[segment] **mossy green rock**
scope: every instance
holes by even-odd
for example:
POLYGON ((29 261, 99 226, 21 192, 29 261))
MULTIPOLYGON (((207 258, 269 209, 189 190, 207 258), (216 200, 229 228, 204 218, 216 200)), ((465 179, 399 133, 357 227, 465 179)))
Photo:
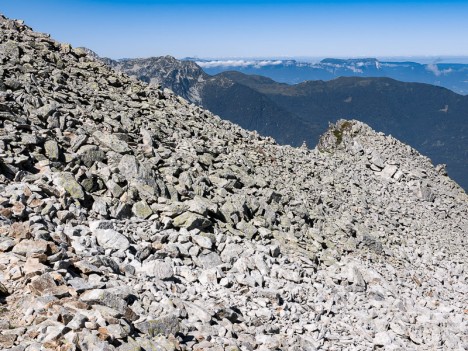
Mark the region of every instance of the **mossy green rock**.
POLYGON ((58 177, 56 183, 64 189, 69 195, 75 199, 82 200, 86 199, 85 198, 85 193, 81 185, 77 182, 72 174, 67 172, 62 172, 58 177))
POLYGON ((153 211, 152 210, 146 202, 147 201, 139 201, 133 205, 132 211, 136 216, 140 218, 145 219, 152 215, 153 211))
POLYGON ((93 145, 84 145, 84 146, 80 148, 77 152, 81 160, 86 166, 91 167, 95 162, 99 162, 105 160, 106 156, 105 152, 98 148, 97 146, 93 145))
POLYGON ((179 332, 180 328, 179 322, 177 316, 172 314, 169 314, 152 320, 148 320, 137 324, 134 326, 143 333, 154 337, 160 335, 166 336, 170 334, 174 335, 179 332))
POLYGON ((95 184, 94 180, 91 178, 87 178, 83 180, 81 184, 87 192, 92 192, 93 188, 94 188, 95 184))
POLYGON ((60 156, 60 151, 57 142, 53 140, 49 140, 45 142, 44 147, 46 156, 51 160, 54 161, 58 160, 60 156))
POLYGON ((173 225, 180 228, 181 227, 187 228, 189 230, 197 228, 201 229, 209 227, 212 223, 211 221, 204 217, 198 214, 190 212, 185 212, 175 218, 174 217, 173 225))

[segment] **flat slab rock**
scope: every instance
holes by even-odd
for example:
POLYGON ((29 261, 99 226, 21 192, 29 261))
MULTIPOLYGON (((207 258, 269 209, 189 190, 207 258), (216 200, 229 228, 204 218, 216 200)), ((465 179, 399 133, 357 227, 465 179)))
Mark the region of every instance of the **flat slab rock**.
POLYGON ((126 236, 112 229, 95 229, 92 233, 96 238, 99 245, 106 249, 124 250, 129 249, 130 243, 126 236))

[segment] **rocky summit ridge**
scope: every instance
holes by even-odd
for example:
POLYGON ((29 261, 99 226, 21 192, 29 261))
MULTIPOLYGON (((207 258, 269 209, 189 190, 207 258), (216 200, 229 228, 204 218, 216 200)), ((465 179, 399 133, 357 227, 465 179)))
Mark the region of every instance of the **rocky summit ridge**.
POLYGON ((0 348, 8 350, 336 350, 465 350, 468 346, 468 304, 467 261, 468 197, 445 173, 443 167, 435 167, 414 149, 357 121, 340 121, 326 132, 315 149, 279 146, 272 140, 247 131, 189 103, 169 91, 156 89, 109 68, 83 50, 59 43, 17 21, 0 18, 0 348))

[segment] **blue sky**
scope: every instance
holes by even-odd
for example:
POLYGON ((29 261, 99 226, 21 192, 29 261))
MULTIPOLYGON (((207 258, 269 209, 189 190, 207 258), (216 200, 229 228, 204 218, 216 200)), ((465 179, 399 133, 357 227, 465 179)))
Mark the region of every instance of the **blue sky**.
POLYGON ((468 1, 354 1, 301 1, 243 0, 237 1, 187 0, 183 1, 117 0, 1 0, 0 12, 11 18, 22 19, 36 30, 49 33, 56 39, 77 46, 89 47, 100 55, 114 58, 159 56, 168 54, 180 58, 189 56, 204 57, 322 57, 456 56, 468 56, 468 1))

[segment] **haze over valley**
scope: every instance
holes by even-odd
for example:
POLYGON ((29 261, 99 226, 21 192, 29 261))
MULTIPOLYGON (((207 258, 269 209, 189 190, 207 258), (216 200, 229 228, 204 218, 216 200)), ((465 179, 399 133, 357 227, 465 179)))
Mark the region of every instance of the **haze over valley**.
MULTIPOLYGON (((236 59, 232 60, 216 59, 198 59, 190 58, 182 60, 193 60, 207 73, 212 75, 227 71, 237 71, 247 74, 260 75, 268 77, 278 82, 292 84, 300 83, 309 80, 331 80, 342 76, 349 77, 387 77, 406 82, 414 82, 425 83, 444 87, 463 95, 468 94, 468 63, 467 58, 460 58, 447 59, 441 63, 441 59, 433 58, 430 62, 421 63, 410 60, 418 58, 402 58, 398 61, 389 59, 384 61, 374 58, 357 58, 347 59, 325 58, 317 62, 310 62, 298 60, 257 59, 236 59)), ((427 61, 421 57, 420 61, 427 61)))

